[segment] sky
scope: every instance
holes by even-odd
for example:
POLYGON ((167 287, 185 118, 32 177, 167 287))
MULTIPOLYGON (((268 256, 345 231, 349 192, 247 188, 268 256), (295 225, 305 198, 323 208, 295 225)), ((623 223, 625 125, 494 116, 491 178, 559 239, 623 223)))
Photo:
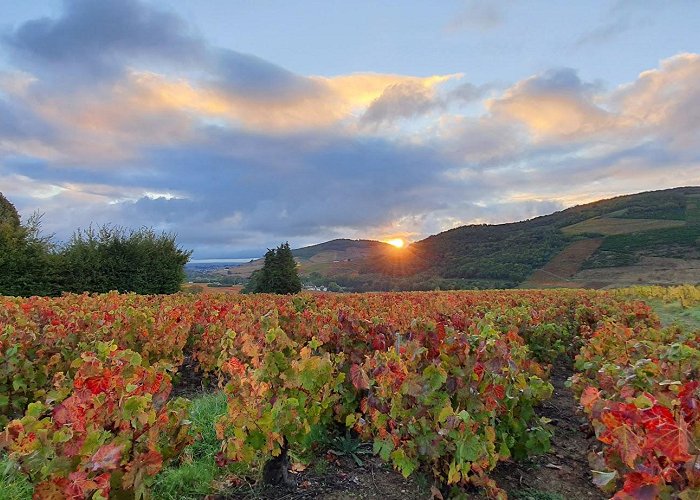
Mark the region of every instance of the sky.
POLYGON ((78 228, 107 224, 136 228, 145 226, 177 234, 177 241, 198 259, 254 257, 286 240, 296 248, 340 237, 414 241, 463 224, 513 222, 610 196, 700 183, 700 3, 695 0, 581 0, 577 2, 521 0, 352 0, 259 1, 189 0, 0 0, 0 190, 27 219, 33 212, 43 213, 43 230, 63 242, 78 228))

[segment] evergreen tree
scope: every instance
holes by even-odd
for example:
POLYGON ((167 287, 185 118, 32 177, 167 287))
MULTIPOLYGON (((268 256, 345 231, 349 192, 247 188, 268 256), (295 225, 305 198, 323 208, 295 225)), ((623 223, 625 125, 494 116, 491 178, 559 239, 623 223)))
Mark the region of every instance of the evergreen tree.
POLYGON ((274 249, 268 249, 265 255, 263 268, 253 273, 249 282, 243 290, 243 293, 264 293, 293 294, 301 291, 301 281, 299 277, 295 260, 288 242, 287 242, 274 249))

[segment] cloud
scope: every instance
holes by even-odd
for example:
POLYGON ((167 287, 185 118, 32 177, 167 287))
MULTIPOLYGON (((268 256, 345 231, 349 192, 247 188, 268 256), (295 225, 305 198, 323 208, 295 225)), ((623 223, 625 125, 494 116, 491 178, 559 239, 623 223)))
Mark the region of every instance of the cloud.
POLYGON ((620 87, 608 88, 598 82, 584 81, 573 68, 556 68, 512 82, 505 90, 467 81, 461 73, 421 76, 364 72, 333 76, 297 74, 272 62, 226 48, 212 46, 178 16, 135 0, 95 2, 70 0, 58 17, 25 22, 10 33, 3 42, 15 66, 0 75, 0 189, 25 214, 43 210, 47 230, 65 240, 75 228, 106 222, 134 227, 145 225, 178 233, 182 246, 196 249, 198 257, 250 256, 288 239, 295 247, 337 237, 423 236, 468 222, 503 222, 537 215, 604 195, 700 182, 700 89, 700 55, 679 53, 620 87), (111 17, 120 17, 117 23, 98 30, 111 17))
MULTIPOLYGON (((647 28, 654 24, 659 4, 653 1, 625 0, 615 0, 605 9, 601 13, 599 25, 580 34, 573 42, 573 48, 578 49, 594 46, 602 46, 619 38, 626 33, 636 28, 647 28)), ((688 2, 688 7, 692 7, 692 2, 688 2)))
POLYGON ((578 37, 574 43, 574 47, 582 47, 588 45, 594 45, 603 44, 614 39, 629 29, 629 20, 625 18, 617 18, 606 22, 589 31, 582 34, 578 37))
POLYGON ((475 29, 483 31, 490 30, 501 26, 504 22, 506 17, 505 12, 505 5, 509 0, 468 0, 461 11, 447 26, 448 31, 457 31, 465 29, 475 29))
POLYGON ((361 126, 378 126, 392 123, 401 119, 407 120, 420 117, 433 112, 445 112, 450 105, 460 105, 474 102, 484 95, 489 86, 477 86, 469 82, 465 82, 447 91, 442 92, 438 85, 450 80, 463 78, 461 74, 456 75, 450 75, 441 81, 433 79, 415 80, 408 80, 393 84, 385 88, 380 96, 373 100, 362 115, 359 122, 361 126))
POLYGON ((413 118, 424 114, 440 106, 440 102, 435 100, 432 90, 416 82, 405 82, 392 85, 386 88, 381 95, 371 103, 362 116, 361 123, 381 123, 401 118, 413 118))
POLYGON ((685 151, 694 155, 698 155, 697 138, 700 134, 700 89, 697 84, 700 79, 700 55, 685 53, 662 61, 659 68, 646 71, 640 74, 638 79, 632 83, 621 87, 610 96, 611 105, 623 117, 630 128, 640 137, 655 137, 664 141, 675 151, 685 151))
POLYGON ((532 77, 518 83, 506 91, 504 95, 490 102, 489 109, 493 114, 517 121, 526 125, 537 141, 551 138, 584 138, 610 126, 613 119, 606 110, 594 103, 595 86, 581 81, 573 69, 563 68, 532 77))
POLYGON ((112 76, 121 72, 126 62, 137 60, 156 60, 183 63, 196 61, 204 49, 203 42, 189 31, 187 25, 178 17, 171 13, 148 7, 136 0, 103 0, 96 2, 89 0, 64 0, 64 13, 58 19, 42 18, 26 22, 5 38, 6 45, 11 49, 16 63, 42 73, 48 71, 65 74, 71 71, 78 71, 83 77, 86 73, 94 77, 112 76))

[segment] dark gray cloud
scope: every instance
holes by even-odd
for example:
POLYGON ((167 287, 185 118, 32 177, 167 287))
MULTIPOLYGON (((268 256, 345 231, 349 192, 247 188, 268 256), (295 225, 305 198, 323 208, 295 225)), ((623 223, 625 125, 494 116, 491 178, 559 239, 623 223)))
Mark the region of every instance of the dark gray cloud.
POLYGON ((572 68, 553 68, 535 77, 527 79, 523 84, 518 87, 520 92, 534 94, 543 94, 547 95, 565 93, 582 95, 589 94, 600 89, 599 85, 588 82, 584 82, 580 79, 576 70, 572 68))
POLYGON ((70 70, 95 77, 114 76, 122 71, 126 63, 146 59, 166 60, 184 63, 197 61, 204 52, 204 43, 191 33, 185 23, 174 14, 148 7, 137 0, 64 0, 64 11, 61 17, 54 19, 47 17, 26 22, 5 37, 4 42, 11 51, 18 66, 30 68, 41 73, 48 71, 66 73, 70 70))
POLYGON ((442 103, 432 95, 432 91, 420 83, 416 82, 403 82, 386 88, 381 96, 371 103, 361 118, 361 122, 365 124, 378 124, 393 121, 400 118, 412 118, 426 113, 442 105, 442 103))
POLYGON ((190 70, 203 71, 211 83, 224 91, 234 92, 244 97, 283 100, 296 98, 301 95, 320 92, 318 85, 308 78, 297 75, 279 66, 252 55, 209 46, 187 23, 173 13, 158 9, 139 0, 64 0, 63 14, 57 18, 44 18, 27 21, 5 36, 2 41, 9 51, 16 66, 46 76, 52 86, 94 85, 98 79, 112 81, 122 78, 126 70, 154 65, 167 67, 171 71, 185 74, 190 70))
POLYGON ((134 227, 145 225, 177 232, 183 245, 210 248, 211 255, 226 253, 229 248, 263 248, 274 244, 280 238, 304 242, 318 241, 334 234, 342 235, 341 227, 351 232, 356 228, 383 227, 397 218, 448 208, 445 200, 458 194, 453 184, 441 174, 453 166, 435 150, 421 146, 398 147, 392 141, 327 135, 270 137, 265 135, 210 129, 204 144, 150 150, 134 165, 111 169, 60 168, 44 163, 11 162, 0 171, 0 175, 23 175, 44 183, 63 187, 82 183, 81 196, 97 195, 88 212, 73 209, 83 203, 68 190, 42 204, 47 212, 47 228, 64 239, 73 228, 90 224, 115 223, 134 227), (251 152, 267 151, 267 160, 251 152), (113 190, 104 193, 101 186, 114 186, 113 190), (285 158, 279 163, 274 160, 277 154, 285 158))
POLYGON ((252 55, 243 54, 230 50, 220 49, 211 51, 211 72, 216 75, 214 82, 218 86, 223 89, 252 98, 259 98, 272 99, 281 101, 298 98, 305 95, 321 92, 322 90, 318 84, 307 78, 299 76, 283 68, 252 55))
POLYGON ((489 89, 488 85, 477 86, 469 82, 463 83, 447 91, 435 90, 427 87, 420 82, 412 81, 407 81, 388 86, 381 95, 371 103, 360 119, 361 125, 379 125, 393 122, 400 119, 410 119, 422 116, 434 111, 444 111, 452 104, 460 105, 473 102, 484 96, 489 89))

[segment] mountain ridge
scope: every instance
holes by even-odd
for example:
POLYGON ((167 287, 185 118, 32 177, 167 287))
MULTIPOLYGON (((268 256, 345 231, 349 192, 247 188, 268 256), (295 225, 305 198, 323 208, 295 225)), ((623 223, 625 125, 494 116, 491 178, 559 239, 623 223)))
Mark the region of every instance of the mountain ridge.
MULTIPOLYGON (((641 272, 641 279, 617 276, 620 283, 673 283, 685 274, 690 282, 700 281, 700 186, 685 186, 618 196, 574 206, 553 213, 515 222, 461 226, 432 235, 399 249, 385 243, 372 240, 353 240, 341 238, 293 250, 305 280, 318 284, 332 282, 349 291, 392 290, 427 290, 439 288, 500 288, 556 286, 581 286, 597 288, 616 285, 615 280, 604 280, 600 269, 613 269, 616 273, 625 267, 641 267, 624 272, 641 272), (660 273, 670 266, 675 270, 666 276, 645 276, 654 271, 656 265, 660 273)), ((247 272, 246 266, 241 266, 240 272, 247 272)))

